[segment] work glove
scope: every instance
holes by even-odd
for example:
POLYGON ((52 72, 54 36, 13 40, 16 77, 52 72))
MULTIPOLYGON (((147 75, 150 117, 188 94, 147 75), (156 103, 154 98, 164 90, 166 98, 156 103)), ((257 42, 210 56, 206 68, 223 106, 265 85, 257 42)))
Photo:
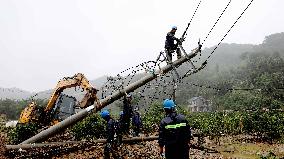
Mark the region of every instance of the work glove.
POLYGON ((108 149, 111 149, 112 146, 111 143, 107 143, 106 146, 108 149))
POLYGON ((161 153, 160 156, 161 159, 165 159, 165 153, 161 153))

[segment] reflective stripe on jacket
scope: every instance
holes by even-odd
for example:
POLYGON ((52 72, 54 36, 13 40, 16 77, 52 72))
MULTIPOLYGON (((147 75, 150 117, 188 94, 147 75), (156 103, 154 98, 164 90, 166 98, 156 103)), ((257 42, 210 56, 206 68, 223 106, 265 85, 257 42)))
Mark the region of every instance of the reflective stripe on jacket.
POLYGON ((188 143, 190 140, 191 133, 190 131, 190 127, 187 120, 184 118, 186 117, 180 114, 176 114, 175 112, 170 114, 169 114, 161 121, 159 129, 159 138, 158 142, 160 146, 166 146, 175 144, 179 145, 180 144, 182 145, 188 143))

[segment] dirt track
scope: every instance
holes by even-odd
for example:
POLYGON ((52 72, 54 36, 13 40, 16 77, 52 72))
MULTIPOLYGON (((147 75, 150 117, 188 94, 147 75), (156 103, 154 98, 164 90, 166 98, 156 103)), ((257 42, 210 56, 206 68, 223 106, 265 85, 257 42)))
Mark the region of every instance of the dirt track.
POLYGON ((0 159, 6 159, 5 155, 4 157, 5 148, 6 147, 4 147, 6 143, 5 144, 6 134, 1 132, 0 135, 0 159))
MULTIPOLYGON (((230 140, 235 137, 232 137, 221 139, 221 145, 217 145, 211 140, 206 139, 205 147, 218 151, 218 153, 204 150, 190 149, 190 158, 200 159, 203 158, 258 158, 261 156, 267 156, 269 152, 272 152, 280 158, 284 156, 284 144, 275 144, 271 145, 263 143, 236 142, 230 140)), ((102 159, 104 145, 100 143, 83 143, 81 144, 72 144, 63 146, 47 147, 19 151, 17 150, 6 152, 6 156, 3 155, 3 151, 4 149, 3 144, 1 144, 1 149, 0 158, 52 158, 57 159, 64 158, 69 159, 74 158, 87 159, 91 158, 102 159)), ((155 159, 159 157, 159 150, 158 146, 157 141, 148 141, 139 143, 123 145, 118 149, 119 154, 124 158, 133 159, 155 159)), ((5 140, 2 136, 1 143, 5 140)))
MULTIPOLYGON (((71 146, 63 147, 43 148, 39 148, 31 150, 15 151, 11 151, 9 154, 9 158, 54 158, 58 159, 63 158, 78 158, 82 159, 97 158, 102 158, 103 154, 103 144, 90 145, 86 145, 82 144, 83 145, 76 145, 76 147, 71 146)), ((151 159, 151 158, 155 159, 159 157, 158 146, 156 141, 152 141, 150 142, 146 142, 137 144, 129 145, 122 145, 119 149, 120 156, 123 156, 123 158, 134 159, 151 159)), ((206 153, 205 151, 201 151, 192 149, 191 148, 190 153, 191 158, 222 158, 221 154, 213 153, 206 153)))

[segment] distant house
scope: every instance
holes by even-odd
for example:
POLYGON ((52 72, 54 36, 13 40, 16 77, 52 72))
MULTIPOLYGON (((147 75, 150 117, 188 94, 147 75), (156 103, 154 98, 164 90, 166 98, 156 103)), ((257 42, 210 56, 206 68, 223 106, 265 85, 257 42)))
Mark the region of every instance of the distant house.
POLYGON ((212 104, 210 100, 207 100, 200 96, 199 97, 195 97, 191 98, 188 102, 189 103, 188 108, 189 111, 194 112, 208 112, 212 111, 212 104))
POLYGON ((9 121, 5 123, 5 127, 16 127, 16 126, 18 122, 17 120, 11 120, 13 121, 9 121))

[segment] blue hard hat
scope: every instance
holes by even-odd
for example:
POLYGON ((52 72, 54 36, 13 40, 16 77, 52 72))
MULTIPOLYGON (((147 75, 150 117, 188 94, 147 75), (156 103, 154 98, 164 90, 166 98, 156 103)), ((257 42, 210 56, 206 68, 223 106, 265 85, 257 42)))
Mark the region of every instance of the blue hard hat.
POLYGON ((110 115, 108 110, 103 110, 100 114, 102 118, 105 118, 110 115))
POLYGON ((163 105, 164 109, 171 109, 175 107, 176 106, 173 100, 167 99, 165 101, 164 99, 163 105))
POLYGON ((121 110, 119 115, 123 115, 125 113, 122 111, 121 110))
POLYGON ((177 30, 177 26, 172 26, 172 30, 173 29, 177 30))

